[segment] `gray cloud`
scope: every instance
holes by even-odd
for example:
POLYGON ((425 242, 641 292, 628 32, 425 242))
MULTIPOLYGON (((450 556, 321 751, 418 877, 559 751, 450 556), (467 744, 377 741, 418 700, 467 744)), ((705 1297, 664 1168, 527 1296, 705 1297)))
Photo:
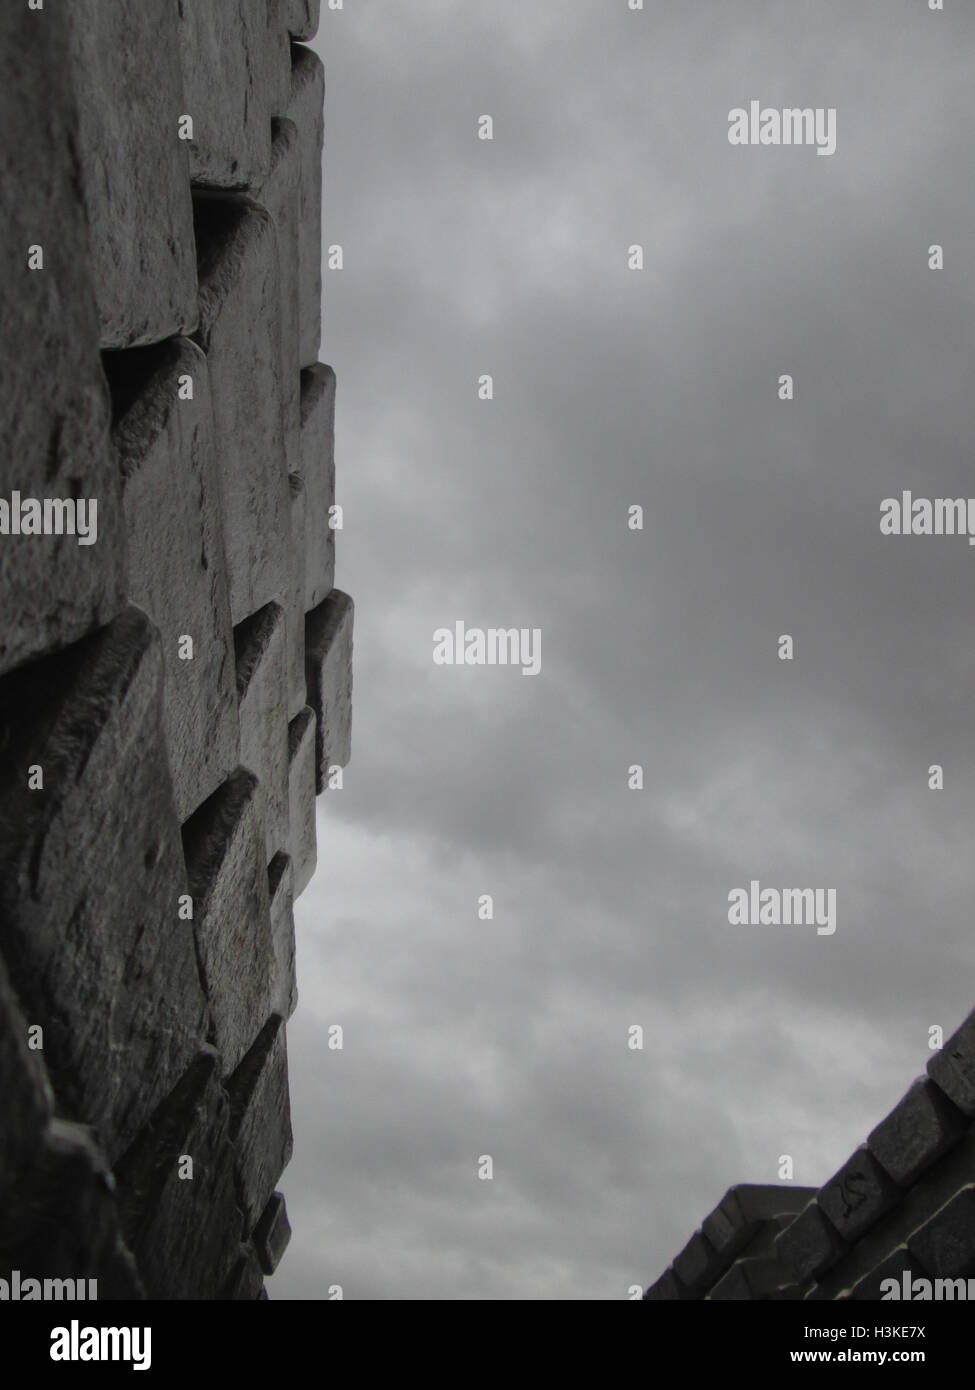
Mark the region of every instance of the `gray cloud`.
POLYGON ((975 808, 969 710, 973 553, 962 539, 883 539, 877 523, 883 496, 970 494, 973 195, 968 172, 974 15, 876 3, 649 4, 642 16, 609 1, 466 4, 348 0, 315 40, 326 64, 326 240, 344 244, 347 268, 326 275, 326 357, 338 372, 339 582, 357 597, 354 754, 344 790, 326 795, 319 813, 319 873, 298 906, 300 1007, 288 1030, 297 1155, 283 1181, 296 1234, 271 1296, 404 1298, 615 1298, 655 1276, 732 1181, 775 1181, 778 1155, 794 1155, 797 1182, 820 1183, 923 1068, 928 1025, 953 1026, 971 1006, 970 834, 975 808), (542 627, 542 674, 432 666, 432 631, 460 617, 470 624, 542 627), (769 105, 835 105, 838 151, 730 148, 726 113, 754 96, 769 105), (726 894, 749 882, 837 888, 839 930, 729 927, 726 894), (630 243, 647 247, 643 274, 625 270, 630 243), (495 402, 475 399, 480 373, 495 374, 495 402), (946 270, 926 269, 929 243, 946 245, 946 270), (795 374, 796 401, 777 400, 779 373, 795 374), (474 139, 481 113, 495 115, 494 143, 474 139), (945 764, 946 791, 926 790, 931 762, 945 764), (495 921, 476 919, 478 894, 495 895, 495 921), (629 504, 646 507, 645 531, 627 532, 629 504), (326 1027, 345 1026, 345 1051, 327 1051, 326 1027), (629 764, 645 766, 646 790, 626 790, 629 764), (782 632, 797 639, 791 666, 775 656, 782 632), (476 1180, 480 1153, 494 1155, 495 1181, 476 1180), (647 1030, 643 1053, 625 1047, 631 1023, 647 1030))

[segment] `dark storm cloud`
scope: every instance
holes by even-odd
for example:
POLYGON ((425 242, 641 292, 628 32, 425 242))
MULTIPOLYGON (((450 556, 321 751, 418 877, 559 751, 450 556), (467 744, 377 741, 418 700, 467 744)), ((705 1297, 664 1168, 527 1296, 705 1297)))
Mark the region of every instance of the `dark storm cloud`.
POLYGON ((616 3, 447 4, 348 0, 315 41, 326 62, 326 241, 344 244, 346 269, 326 275, 326 356, 338 373, 339 583, 357 598, 354 753, 343 792, 327 794, 319 816, 319 872, 298 908, 301 1007, 288 1029, 297 1155, 284 1181, 296 1235, 272 1295, 319 1298, 336 1282, 352 1297, 617 1297, 656 1274, 732 1181, 776 1181, 778 1155, 793 1154, 799 1183, 822 1182, 922 1069, 929 1024, 953 1025, 970 1006, 971 602, 975 554, 962 539, 880 537, 882 497, 972 494, 973 197, 968 173, 973 15, 885 3, 649 5, 641 16, 616 3), (837 107, 837 154, 728 146, 727 111, 756 97, 765 104, 837 107), (432 632, 462 617, 469 625, 542 628, 542 672, 433 666, 432 632), (728 926, 727 893, 754 878, 767 885, 836 887, 838 929, 728 926), (777 400, 779 373, 795 374, 796 401, 777 400), (626 248, 643 243, 647 269, 627 272, 626 248), (927 791, 931 762, 945 763, 946 791, 927 791), (946 270, 927 270, 929 243, 946 245, 946 270), (474 139, 480 114, 495 116, 494 143, 474 139), (495 1182, 476 1181, 480 1153, 495 1156, 495 1182), (645 531, 626 531, 629 504, 646 507, 645 531), (345 1051, 327 1051, 326 1028, 346 1026, 345 1051), (475 398, 482 372, 495 375, 495 402, 475 398), (476 919, 480 893, 495 895, 495 921, 476 919), (795 636, 796 661, 778 662, 776 640, 795 636), (646 790, 626 790, 631 763, 645 766, 646 790), (644 1052, 625 1047, 630 1024, 646 1028, 644 1052))

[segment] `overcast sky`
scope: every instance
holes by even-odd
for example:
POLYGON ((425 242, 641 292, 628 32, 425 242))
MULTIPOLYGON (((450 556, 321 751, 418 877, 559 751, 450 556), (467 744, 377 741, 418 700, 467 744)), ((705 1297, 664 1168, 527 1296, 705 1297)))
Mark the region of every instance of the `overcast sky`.
POLYGON ((731 1183, 777 1181, 779 1155, 792 1155, 796 1184, 821 1184, 924 1069, 929 1026, 956 1027, 973 1003, 974 551, 960 538, 881 536, 879 503, 889 495, 974 496, 975 193, 971 173, 975 5, 953 0, 937 15, 921 0, 648 0, 641 14, 621 0, 349 0, 333 13, 324 6, 317 48, 326 63, 326 243, 342 243, 346 268, 326 275, 325 357, 337 370, 338 584, 356 598, 353 753, 344 788, 319 802, 319 871, 297 907, 300 1006, 288 1029, 295 1156, 282 1181, 295 1234, 270 1296, 393 1299, 620 1299, 658 1275, 731 1183), (767 106, 836 107, 837 151, 728 145, 728 111, 755 99, 767 106), (455 623, 542 629, 542 671, 433 665, 433 630, 455 623), (755 878, 764 886, 835 888, 837 928, 728 925, 728 893, 755 878), (480 374, 494 374, 495 401, 477 400, 480 374), (644 272, 626 269, 631 244, 645 246, 644 272), (480 115, 494 116, 494 142, 475 138, 480 115), (795 376, 795 401, 778 400, 780 374, 795 376), (945 245, 945 270, 928 270, 930 244, 945 245), (944 764, 945 790, 927 789, 931 763, 944 764), (478 920, 477 897, 494 895, 494 921, 478 920), (645 507, 644 531, 626 529, 630 505, 645 507), (779 635, 794 636, 795 661, 778 660, 779 635), (628 790, 627 768, 639 763, 646 789, 628 790), (646 1030, 643 1051, 627 1048, 630 1025, 646 1030), (326 1047, 334 1023, 344 1027, 344 1051, 326 1047), (493 1181, 476 1176, 483 1154, 494 1158, 493 1181))

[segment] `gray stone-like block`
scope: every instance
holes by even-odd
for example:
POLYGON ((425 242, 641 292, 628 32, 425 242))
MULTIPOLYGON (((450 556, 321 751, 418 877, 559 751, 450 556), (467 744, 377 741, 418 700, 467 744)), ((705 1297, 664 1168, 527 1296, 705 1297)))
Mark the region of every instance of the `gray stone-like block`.
POLYGON ((162 660, 157 633, 141 610, 131 607, 106 628, 63 652, 6 676, 0 694, 4 715, 0 746, 0 946, 25 1014, 45 1022, 45 1060, 63 1116, 91 1124, 110 1163, 121 1152, 194 1054, 207 1023, 190 925, 179 918, 179 896, 188 888, 162 730, 162 660), (43 769, 43 789, 29 789, 30 768, 43 769))
POLYGON ((737 1214, 720 1206, 711 1212, 702 1224, 702 1231, 705 1236, 723 1258, 732 1259, 741 1251, 761 1228, 761 1224, 753 1221, 736 1219, 737 1214))
POLYGON ((352 686, 352 645, 354 608, 351 597, 334 589, 326 601, 307 615, 305 633, 306 676, 309 702, 316 715, 316 792, 326 790, 329 766, 344 767, 349 760, 351 748, 352 686))
POLYGON ((77 147, 80 153, 83 191, 90 231, 92 277, 98 305, 102 345, 111 349, 149 343, 196 328, 196 264, 187 147, 177 134, 180 115, 185 111, 177 39, 177 14, 175 5, 136 3, 126 0, 72 0, 63 8, 69 19, 72 74, 78 107, 77 147))
POLYGON ((329 524, 335 489, 334 430, 336 379, 333 370, 324 363, 301 372, 301 472, 305 487, 305 569, 304 608, 308 612, 326 600, 334 585, 335 559, 334 531, 329 524))
POLYGON ((266 0, 265 13, 265 33, 263 43, 267 73, 267 101, 272 118, 280 116, 287 108, 290 101, 291 79, 291 40, 285 11, 287 0, 266 0))
POLYGON ((857 1240, 834 1267, 823 1276, 818 1296, 828 1298, 837 1297, 879 1266, 897 1247, 908 1242, 912 1234, 925 1224, 970 1180, 975 1168, 975 1132, 970 1130, 967 1136, 924 1173, 912 1187, 902 1192, 899 1199, 880 1221, 857 1240))
POLYGON ((821 1189, 817 1201, 832 1225, 845 1240, 854 1241, 874 1224, 895 1202, 897 1193, 893 1183, 867 1149, 863 1145, 821 1189))
POLYGON ((305 670, 305 551, 306 495, 303 480, 298 474, 291 474, 288 481, 291 506, 291 587, 286 618, 287 623, 288 711, 289 719, 293 719, 305 706, 307 697, 305 670))
POLYGON ((297 127, 301 154, 301 170, 299 200, 299 307, 300 321, 299 350, 301 367, 309 367, 318 360, 321 341, 322 319, 322 160, 324 136, 324 71, 321 61, 313 51, 300 45, 293 45, 291 98, 286 114, 297 127))
POLYGON ((31 1278, 61 1281, 55 1298, 75 1301, 140 1300, 145 1296, 134 1261, 123 1239, 112 1176, 87 1127, 53 1118, 45 1132, 32 1167, 15 1193, 7 1195, 0 1218, 0 1276, 9 1281, 17 1270, 22 1281, 31 1278))
POLYGON ((975 1184, 967 1184, 922 1227, 909 1238, 908 1247, 911 1255, 919 1261, 925 1271, 935 1278, 952 1278, 967 1277, 975 1273, 975 1184))
POLYGON ((264 1290, 263 1273, 258 1255, 252 1244, 248 1243, 240 1246, 237 1262, 220 1296, 225 1301, 256 1301, 261 1297, 264 1290))
POLYGON ((868 1136, 868 1147, 888 1175, 901 1187, 910 1187, 923 1171, 960 1140, 966 1127, 965 1117, 929 1081, 918 1080, 889 1115, 868 1136))
POLYGON ((285 1199, 282 1193, 274 1191, 259 1221, 254 1233, 253 1242, 264 1274, 273 1275, 290 1241, 291 1229, 287 1214, 285 1199))
POLYGON ((275 962, 270 923, 264 836, 255 776, 240 768, 183 826, 183 838, 199 956, 213 1022, 213 1040, 222 1054, 225 1073, 237 1066, 253 1040, 255 1024, 270 1013, 275 962))
POLYGON ((66 23, 61 10, 29 11, 25 3, 0 7, 0 121, 4 134, 0 155, 0 185, 4 190, 4 231, 0 253, 0 315, 4 339, 4 369, 0 377, 0 498, 9 507, 15 492, 23 499, 96 499, 97 540, 80 546, 77 535, 0 534, 0 673, 70 643, 111 620, 125 604, 125 580, 118 479, 109 439, 109 402, 98 356, 98 319, 89 273, 89 247, 76 147, 77 116, 68 64, 66 23), (28 270, 28 251, 33 245, 42 248, 44 269, 28 270))
POLYGON ((973 1012, 944 1044, 942 1048, 932 1056, 927 1066, 928 1076, 951 1101, 967 1116, 975 1118, 975 1012, 973 1012))
POLYGON ((720 1255, 728 1259, 735 1257, 752 1241, 759 1232, 771 1225, 774 1230, 780 1219, 785 1220, 798 1213, 815 1194, 815 1189, 787 1186, 741 1184, 729 1189, 718 1206, 709 1215, 702 1224, 702 1231, 720 1255))
POLYGON ((717 1282, 707 1295, 710 1301, 755 1301, 781 1297, 788 1287, 788 1274, 775 1258, 767 1256, 739 1259, 717 1282))
POLYGON ((271 930, 275 957, 275 971, 272 1009, 283 1017, 290 1017, 297 1005, 296 948, 293 909, 294 896, 292 862, 288 855, 282 852, 275 855, 268 867, 271 930))
POLYGON ((270 603, 234 628, 240 732, 241 763, 258 777, 268 863, 279 850, 287 849, 289 838, 289 794, 287 638, 285 612, 278 603, 270 603))
POLYGON ((235 1265, 243 1235, 242 1217, 236 1202, 232 1148, 229 1141, 230 1100, 220 1081, 220 1058, 212 1047, 204 1047, 167 1097, 161 1103, 115 1170, 119 1205, 127 1241, 135 1256, 150 1299, 219 1299, 235 1265), (192 1177, 185 1162, 192 1159, 192 1177))
POLYGON ((817 1188, 799 1186, 791 1184, 741 1184, 729 1189, 721 1205, 725 1209, 732 1201, 744 1219, 754 1221, 772 1220, 784 1224, 800 1213, 816 1195, 817 1188))
POLYGON ((266 0, 179 0, 177 33, 183 78, 185 110, 193 119, 193 139, 187 142, 191 178, 198 184, 225 189, 239 189, 257 186, 266 175, 270 162, 271 98, 274 86, 269 67, 274 60, 267 43, 268 10, 266 0))
POLYGON ((164 723, 178 816, 182 822, 231 774, 240 760, 233 645, 206 359, 195 343, 178 338, 141 352, 109 354, 107 368, 116 403, 115 444, 121 469, 130 595, 161 630, 164 664, 164 723), (193 659, 180 659, 181 638, 192 637, 193 659), (191 376, 193 399, 180 399, 180 382, 191 376))
MULTIPOLYGON (((255 197, 273 219, 279 262, 281 365, 280 371, 286 465, 288 473, 297 473, 300 467, 300 376, 299 353, 299 251, 298 230, 301 160, 298 131, 293 122, 284 118, 272 121, 272 148, 270 173, 255 197)), ((290 87, 290 55, 288 73, 290 87)))
POLYGON ((854 1300, 879 1301, 882 1297, 881 1283, 886 1279, 895 1278, 900 1285, 905 1271, 911 1278, 924 1276, 925 1272, 911 1256, 906 1244, 901 1244, 884 1259, 879 1265, 858 1279, 849 1292, 849 1297, 854 1300))
POLYGON ((200 323, 196 339, 207 354, 217 452, 232 621, 236 624, 271 600, 285 601, 291 585, 289 556, 290 508, 285 457, 281 391, 280 292, 276 239, 271 215, 247 199, 198 194, 194 201, 199 258, 200 323))
POLYGON ((695 1297, 701 1297, 726 1265, 706 1238, 699 1230, 691 1238, 683 1249, 673 1260, 673 1270, 682 1285, 695 1297))
POLYGON ((306 706, 289 725, 290 853, 294 868, 294 897, 300 896, 312 878, 315 869, 317 856, 316 833, 316 736, 314 711, 306 706))
POLYGON ((43 1061, 43 1051, 28 1046, 28 1020, 24 1017, 0 955, 0 1092, 3 1107, 0 1149, 0 1251, 8 1244, 4 1235, 6 1219, 16 1206, 15 1194, 18 1185, 33 1166, 42 1137, 53 1112, 53 1097, 43 1061))
POLYGON ((320 0, 282 0, 284 18, 293 39, 307 40, 314 37, 318 28, 320 16, 320 0))
POLYGON ((644 1293, 642 1301, 675 1301, 691 1297, 682 1287, 672 1269, 668 1268, 654 1283, 649 1286, 644 1293))
POLYGON ((281 1017, 272 1016, 261 1030, 251 1049, 227 1083, 231 1104, 231 1137, 234 1144, 237 1186, 245 1217, 245 1231, 252 1231, 265 1208, 281 1173, 291 1158, 292 1146, 285 1027, 281 1017))
POLYGON ((847 1248, 846 1244, 823 1213, 817 1202, 813 1199, 776 1238, 774 1248, 777 1259, 800 1283, 818 1277, 841 1257, 847 1248))

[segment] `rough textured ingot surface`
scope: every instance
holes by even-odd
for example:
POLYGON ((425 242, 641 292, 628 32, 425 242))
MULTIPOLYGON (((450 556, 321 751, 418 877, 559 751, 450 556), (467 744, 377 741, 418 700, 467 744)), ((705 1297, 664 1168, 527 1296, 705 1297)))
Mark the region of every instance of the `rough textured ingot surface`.
POLYGON ((268 867, 271 928, 275 960, 273 1009, 283 1017, 290 1017, 297 1005, 296 946, 293 910, 294 895, 292 862, 289 854, 277 853, 268 867))
POLYGON ((213 1041, 222 1054, 225 1073, 237 1066, 252 1041, 255 1021, 267 1018, 271 1010, 274 957, 270 925, 264 833, 257 794, 257 778, 240 768, 183 826, 183 842, 193 904, 193 921, 207 997, 211 1009, 213 1041))
POLYGON ((269 1275, 273 1274, 291 1238, 291 1229, 287 1214, 285 1199, 281 1192, 273 1192, 255 1230, 253 1240, 257 1255, 264 1273, 269 1275))
POLYGON ((281 0, 285 21, 292 36, 297 39, 306 40, 313 38, 317 32, 320 16, 320 0, 281 0))
POLYGON ((267 74, 267 91, 270 114, 273 118, 279 116, 286 110, 290 100, 291 68, 291 58, 290 53, 291 39, 286 8, 286 0, 266 0, 265 33, 263 44, 267 74))
POLYGON ((327 787, 329 766, 344 767, 349 760, 351 744, 353 619, 354 607, 351 598, 340 590, 333 590, 327 600, 306 616, 306 673, 309 703, 316 715, 316 791, 321 793, 327 787))
POLYGON ((300 311, 299 352, 301 367, 311 366, 318 360, 322 333, 322 151, 324 136, 324 71, 321 61, 313 51, 295 44, 292 48, 292 71, 291 98, 286 114, 298 129, 301 160, 299 204, 299 257, 300 311))
POLYGON ((971 1013, 928 1062, 927 1069, 929 1077, 948 1098, 965 1114, 971 1118, 975 1117, 975 1013, 971 1013))
POLYGON ((274 221, 278 254, 280 291, 281 391, 284 428, 286 466, 289 473, 298 472, 300 464, 300 401, 299 328, 299 257, 298 240, 299 186, 301 169, 298 131, 293 121, 276 118, 272 123, 273 142, 270 173, 255 198, 274 221))
POLYGON ((242 1221, 235 1194, 233 1155, 229 1138, 230 1100, 220 1080, 220 1058, 212 1047, 203 1047, 116 1167, 119 1202, 127 1243, 134 1253, 149 1299, 214 1299, 220 1296, 234 1267, 242 1233, 242 1221))
POLYGON ((90 276, 90 256, 76 139, 78 122, 70 78, 64 10, 54 7, 37 13, 18 3, 0 8, 0 118, 4 133, 0 154, 0 187, 11 192, 4 199, 4 234, 0 248, 0 316, 4 338, 4 369, 0 376, 0 498, 8 507, 15 491, 24 499, 96 499, 96 542, 80 545, 75 534, 0 534, 0 673, 66 645, 111 620, 124 605, 124 558, 118 478, 110 444, 108 394, 99 364, 97 314, 90 276), (28 257, 40 252, 42 268, 29 270, 28 257))
POLYGON ((93 281, 98 305, 102 347, 115 348, 154 342, 196 328, 196 264, 187 144, 179 138, 179 118, 185 111, 177 38, 177 7, 129 0, 73 0, 64 8, 69 20, 72 75, 78 106, 77 146, 80 153, 83 192, 89 223, 93 281))
POLYGON ((917 1080, 894 1110, 870 1133, 867 1142, 870 1151, 886 1173, 901 1187, 910 1187, 918 1177, 961 1138, 967 1123, 961 1112, 929 1081, 917 1080))
POLYGON ((240 728, 241 764, 255 774, 259 783, 259 800, 264 824, 267 862, 280 850, 287 850, 289 838, 289 813, 287 631, 285 612, 278 603, 270 603, 237 626, 234 631, 240 728))
POLYGON ((306 523, 306 492, 303 480, 298 474, 291 474, 288 479, 291 508, 291 586, 288 599, 287 626, 288 716, 293 719, 306 704, 306 685, 304 652, 305 630, 305 545, 306 523))
POLYGON ((164 664, 164 723, 178 817, 183 822, 230 774, 240 761, 234 654, 206 358, 196 344, 177 338, 143 351, 111 354, 107 363, 118 415, 113 432, 122 478, 130 595, 160 629, 164 664))
POLYGON ((0 741, 0 947, 27 1018, 45 1021, 45 1061, 65 1118, 82 1118, 95 1129, 110 1162, 119 1154, 182 1071, 205 1033, 206 1018, 190 924, 179 918, 179 896, 188 890, 162 730, 162 661, 157 633, 141 610, 130 606, 113 624, 69 649, 6 677, 0 690, 4 718, 0 741), (43 787, 29 786, 40 770, 43 787))
POLYGON ((7 1280, 32 1278, 61 1282, 55 1297, 60 1299, 141 1300, 145 1294, 134 1260, 124 1240, 115 1195, 113 1179, 87 1127, 54 1118, 45 1132, 29 1174, 5 1206, 6 1220, 0 1252, 0 1277, 7 1280), (86 1282, 94 1279, 94 1289, 86 1282))
POLYGON ((272 599, 285 601, 290 587, 290 513, 282 413, 280 332, 280 288, 275 230, 270 214, 246 198, 197 194, 195 204, 200 283, 200 323, 196 339, 207 355, 215 432, 232 621, 236 624, 272 599))
POLYGON ((334 585, 335 561, 335 533, 330 524, 335 488, 334 433, 336 379, 332 368, 323 363, 301 372, 301 473, 305 489, 304 584, 304 607, 308 612, 326 600, 334 585))
POLYGON ((0 954, 0 1094, 3 1098, 3 1141, 0 1145, 0 1249, 6 1248, 8 1223, 18 1204, 16 1198, 18 1186, 29 1173, 36 1159, 43 1134, 53 1112, 53 1096, 40 1049, 29 1046, 28 1023, 22 1013, 0 954))
POLYGON ((267 0, 177 0, 177 32, 183 80, 185 112, 193 118, 193 138, 187 142, 191 178, 198 184, 227 189, 254 188, 266 175, 270 162, 270 121, 274 86, 267 43, 268 12, 267 0))
POLYGON ((262 1030, 241 1065, 227 1083, 231 1101, 231 1134, 234 1144, 238 1194, 243 1207, 246 1231, 252 1231, 265 1207, 283 1170, 291 1158, 292 1146, 285 1026, 280 1017, 272 1016, 262 1030))
POLYGON ((300 896, 313 876, 317 858, 315 785, 316 781, 316 732, 314 711, 306 705, 289 724, 289 738, 290 854, 294 868, 294 898, 300 896))
POLYGON ((240 1244, 237 1260, 221 1294, 222 1299, 236 1301, 255 1301, 266 1296, 263 1279, 263 1273, 258 1254, 253 1243, 240 1244))

